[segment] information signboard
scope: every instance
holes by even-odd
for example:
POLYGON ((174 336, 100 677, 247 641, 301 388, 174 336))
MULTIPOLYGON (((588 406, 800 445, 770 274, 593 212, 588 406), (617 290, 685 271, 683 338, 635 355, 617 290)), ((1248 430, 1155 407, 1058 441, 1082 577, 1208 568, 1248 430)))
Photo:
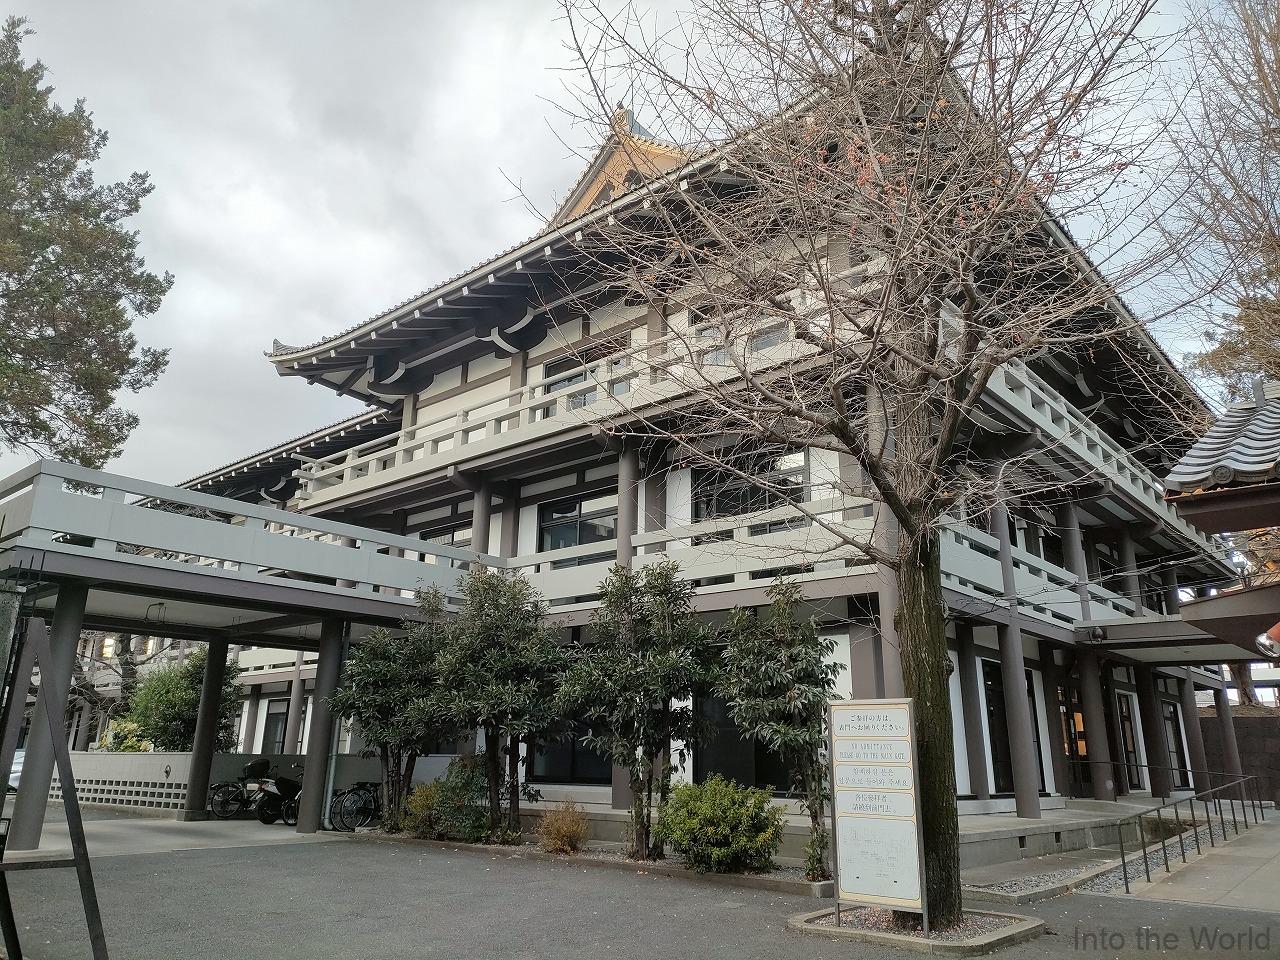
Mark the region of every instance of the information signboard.
POLYGON ((830 703, 829 732, 837 910, 841 900, 925 913, 926 908, 920 823, 913 704, 911 699, 838 700, 830 703))

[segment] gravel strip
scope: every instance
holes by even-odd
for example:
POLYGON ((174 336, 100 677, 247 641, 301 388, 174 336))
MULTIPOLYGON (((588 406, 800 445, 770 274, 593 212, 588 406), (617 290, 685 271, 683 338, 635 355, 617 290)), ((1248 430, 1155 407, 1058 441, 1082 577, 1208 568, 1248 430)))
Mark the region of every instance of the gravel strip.
MULTIPOLYGON (((887 909, 842 907, 840 911, 840 928, 892 933, 929 941, 960 941, 995 932, 1023 921, 1003 916, 965 911, 961 921, 955 926, 940 930, 931 930, 927 938, 922 930, 908 930, 894 926, 893 911, 887 909)), ((834 915, 826 915, 810 922, 815 926, 834 927, 834 915)))
MULTIPOLYGON (((1076 889, 1082 892, 1106 893, 1124 890, 1124 872, 1118 866, 1091 879, 1076 889)), ((1228 824, 1225 838, 1220 822, 1214 821, 1208 826, 1201 826, 1197 832, 1202 852, 1210 849, 1210 835, 1215 844, 1236 837, 1235 830, 1228 824)), ((1147 847, 1145 860, 1153 878, 1159 873, 1163 875, 1165 867, 1165 853, 1157 841, 1147 847)), ((1126 858, 1130 885, 1136 882, 1147 882, 1141 854, 1126 858)), ((1177 836, 1165 840, 1170 868, 1176 863, 1181 863, 1182 855, 1177 836)), ((1196 840, 1189 831, 1182 840, 1189 856, 1196 852, 1196 840)))
POLYGON ((1106 861, 1098 860, 1071 867, 1013 878, 990 883, 966 885, 977 889, 1000 892, 1017 895, 1067 883, 1081 874, 1102 865, 1106 861))

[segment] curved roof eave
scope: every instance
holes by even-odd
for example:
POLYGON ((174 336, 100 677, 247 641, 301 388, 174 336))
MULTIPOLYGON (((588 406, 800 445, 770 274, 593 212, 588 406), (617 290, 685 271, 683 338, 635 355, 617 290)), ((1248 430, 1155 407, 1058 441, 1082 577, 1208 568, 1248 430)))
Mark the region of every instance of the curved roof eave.
POLYGON ((292 367, 327 353, 336 352, 376 338, 377 331, 386 329, 407 311, 444 305, 445 300, 465 295, 470 287, 484 285, 497 272, 517 268, 523 260, 536 258, 549 252, 552 244, 571 243, 584 227, 609 216, 650 194, 664 183, 677 183, 715 158, 716 152, 711 152, 656 177, 628 192, 563 224, 557 224, 432 288, 398 303, 365 322, 312 344, 301 347, 286 347, 265 354, 275 366, 292 367))

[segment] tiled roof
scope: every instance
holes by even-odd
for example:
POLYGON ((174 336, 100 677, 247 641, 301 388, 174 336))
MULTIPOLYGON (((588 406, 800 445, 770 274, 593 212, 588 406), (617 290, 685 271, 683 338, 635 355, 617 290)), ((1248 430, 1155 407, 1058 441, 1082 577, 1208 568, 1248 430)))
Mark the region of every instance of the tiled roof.
POLYGON ((1164 481, 1170 491, 1182 493, 1203 489, 1253 484, 1276 480, 1280 473, 1280 384, 1270 383, 1260 390, 1254 401, 1233 406, 1186 453, 1164 481))
POLYGON ((399 413, 375 408, 316 429, 192 478, 178 486, 191 487, 223 479, 234 473, 251 470, 265 466, 275 460, 291 460, 293 451, 298 451, 308 444, 328 440, 336 433, 352 430, 362 430, 385 419, 389 428, 397 428, 399 424, 399 413))

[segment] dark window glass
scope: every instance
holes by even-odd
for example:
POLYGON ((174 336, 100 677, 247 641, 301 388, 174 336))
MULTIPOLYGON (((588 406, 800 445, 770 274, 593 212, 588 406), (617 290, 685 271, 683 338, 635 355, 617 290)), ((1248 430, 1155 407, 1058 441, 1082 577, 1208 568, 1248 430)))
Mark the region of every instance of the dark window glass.
MULTIPOLYGON (((738 516, 805 500, 808 475, 805 451, 788 453, 735 451, 727 455, 733 469, 696 469, 693 475, 692 513, 694 522, 738 516), (759 484, 739 474, 759 479, 759 484)), ((752 526, 749 531, 752 536, 807 525, 805 517, 797 516, 752 526)), ((694 543, 731 538, 731 531, 697 537, 694 543)))
POLYGON ((1126 773, 1131 789, 1140 789, 1143 783, 1142 773, 1138 755, 1136 731, 1131 697, 1121 693, 1117 698, 1120 740, 1126 768, 1126 773))
MULTIPOLYGON (((614 540, 617 534, 617 498, 615 493, 603 496, 595 495, 581 499, 560 501, 542 505, 539 510, 539 548, 542 552, 614 540)), ((594 563, 612 559, 614 554, 605 553, 552 561, 552 567, 557 568, 594 563)))
POLYGON ((609 760, 587 747, 576 737, 545 744, 535 744, 532 764, 529 771, 529 779, 534 782, 549 783, 606 784, 611 782, 612 767, 609 760))
POLYGON ((287 720, 288 700, 269 700, 265 719, 261 749, 261 753, 285 753, 285 729, 287 720))
MULTIPOLYGON (((1012 793, 1014 789, 1013 771, 1009 740, 1002 671, 998 662, 983 659, 982 663, 994 781, 993 788, 996 793, 1012 793)), ((1045 784, 1043 764, 1040 747, 1038 719, 1031 670, 1025 670, 1026 693, 1031 723, 1033 746, 1038 768, 1040 789, 1044 790, 1045 784)))
POLYGON ((1170 769, 1170 784, 1177 789, 1190 789, 1191 785, 1186 757, 1183 750, 1181 720, 1178 705, 1163 701, 1161 705, 1164 737, 1167 750, 1167 764, 1170 769))

